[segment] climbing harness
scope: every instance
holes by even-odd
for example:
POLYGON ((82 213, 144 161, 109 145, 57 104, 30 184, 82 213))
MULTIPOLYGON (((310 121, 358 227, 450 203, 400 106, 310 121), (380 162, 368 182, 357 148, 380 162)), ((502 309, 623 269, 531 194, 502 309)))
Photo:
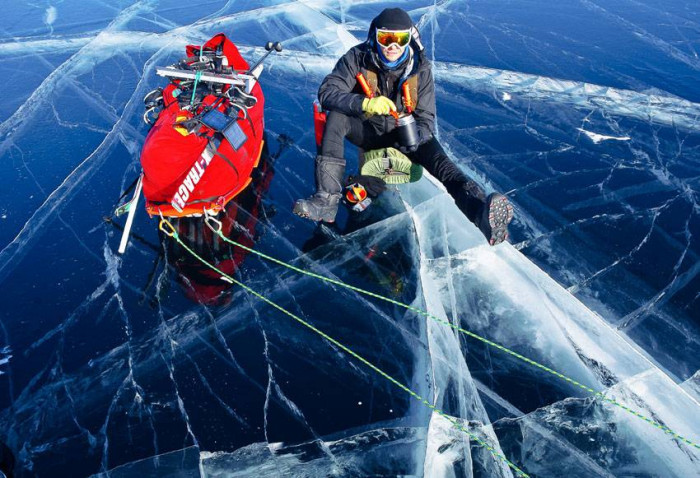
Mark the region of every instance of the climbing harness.
POLYGON ((404 106, 408 113, 413 113, 414 107, 415 105, 413 101, 413 97, 411 93, 411 85, 408 80, 402 84, 403 100, 404 106))
MULTIPOLYGON (((418 75, 415 74, 401 80, 400 85, 402 102, 407 113, 413 113, 417 105, 418 99, 418 75)), ((362 91, 367 98, 371 98, 380 95, 378 74, 375 71, 362 69, 364 71, 358 73, 355 77, 362 91)))
MULTIPOLYGON (((202 258, 182 241, 172 224, 162 217, 159 226, 162 232, 173 239, 184 249, 203 264, 221 275, 222 280, 238 286, 247 292, 288 316, 319 335, 323 338, 359 361, 436 413, 447 420, 457 429, 465 433, 474 441, 486 449, 497 459, 505 463, 516 472, 517 476, 525 478, 531 477, 493 447, 460 424, 458 419, 449 415, 412 390, 407 386, 400 382, 365 358, 308 322, 215 267, 202 258)), ((220 233, 221 223, 212 216, 206 215, 206 220, 209 225, 209 220, 218 225, 220 233)))

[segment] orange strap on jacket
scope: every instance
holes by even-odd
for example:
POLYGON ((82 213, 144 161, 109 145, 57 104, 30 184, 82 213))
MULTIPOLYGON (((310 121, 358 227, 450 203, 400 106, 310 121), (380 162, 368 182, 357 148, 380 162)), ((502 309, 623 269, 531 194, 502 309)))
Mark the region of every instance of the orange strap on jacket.
POLYGON ((404 82, 402 87, 403 93, 403 101, 405 109, 408 113, 412 113, 414 108, 414 104, 413 99, 411 96, 410 87, 408 82, 404 82))
POLYGON ((362 89, 364 93, 367 98, 373 98, 374 94, 369 85, 366 79, 363 74, 360 71, 356 76, 356 78, 362 89))

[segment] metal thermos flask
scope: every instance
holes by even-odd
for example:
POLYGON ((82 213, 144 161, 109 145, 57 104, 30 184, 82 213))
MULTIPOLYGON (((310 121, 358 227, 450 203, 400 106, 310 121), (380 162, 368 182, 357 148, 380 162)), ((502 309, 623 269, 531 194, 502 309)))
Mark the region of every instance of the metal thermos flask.
POLYGON ((401 145, 407 148, 412 148, 418 144, 418 135, 416 122, 413 116, 411 114, 398 118, 397 122, 397 126, 399 141, 401 145))

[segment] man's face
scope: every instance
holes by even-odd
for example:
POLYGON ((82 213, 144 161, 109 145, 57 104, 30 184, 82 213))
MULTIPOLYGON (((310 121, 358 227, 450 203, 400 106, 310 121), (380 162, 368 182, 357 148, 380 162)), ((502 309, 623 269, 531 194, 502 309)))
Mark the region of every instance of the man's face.
POLYGON ((405 50, 406 46, 402 47, 398 46, 398 44, 394 43, 389 46, 390 47, 381 46, 382 53, 386 59, 392 62, 398 60, 401 56, 405 50))
POLYGON ((380 47, 385 58, 391 62, 395 61, 401 57, 410 41, 411 35, 410 30, 397 30, 399 31, 378 29, 376 33, 376 40, 380 47))

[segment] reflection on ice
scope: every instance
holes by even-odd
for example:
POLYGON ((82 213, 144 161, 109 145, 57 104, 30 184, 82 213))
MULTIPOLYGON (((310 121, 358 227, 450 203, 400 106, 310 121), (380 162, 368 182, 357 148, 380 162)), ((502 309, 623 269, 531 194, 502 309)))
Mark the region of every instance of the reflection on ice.
POLYGON ((427 180, 386 192, 363 217, 344 217, 336 226, 318 228, 291 215, 291 202, 312 192, 314 144, 309 111, 320 80, 341 52, 364 37, 369 18, 385 5, 338 2, 220 2, 178 6, 138 1, 123 8, 68 0, 56 5, 13 5, 5 19, 0 50, 9 95, 0 112, 0 153, 4 162, 0 192, 0 441, 9 445, 20 464, 19 476, 171 474, 175 476, 361 476, 365 475, 516 476, 506 463, 450 424, 450 419, 532 476, 663 476, 694 477, 700 467, 699 449, 611 403, 611 399, 697 443, 700 428, 699 335, 692 318, 698 309, 698 105, 695 92, 682 89, 697 64, 692 39, 697 26, 686 5, 660 12, 669 31, 656 22, 658 6, 640 5, 620 13, 615 5, 532 4, 537 19, 556 9, 562 22, 543 27, 515 6, 457 2, 411 4, 436 67, 440 135, 450 152, 472 176, 510 192, 518 211, 513 234, 519 244, 488 248, 479 232, 461 217, 450 198, 427 180), (271 60, 265 78, 268 143, 278 154, 267 193, 242 204, 231 226, 259 250, 291 263, 428 311, 436 318, 493 340, 604 394, 595 396, 581 387, 400 306, 299 275, 250 254, 229 258, 234 277, 318 327, 395 377, 450 416, 436 414, 338 349, 238 288, 203 274, 159 241, 155 224, 142 214, 137 220, 136 237, 123 260, 114 255, 119 232, 101 219, 136 173, 137 157, 147 131, 140 122, 143 95, 159 84, 152 68, 176 59, 184 43, 197 43, 219 31, 229 32, 247 58, 259 57, 264 40, 282 40, 286 51, 271 60), (612 40, 600 30, 567 32, 569 17, 618 25, 616 40, 628 47, 641 40, 651 51, 623 58, 596 43, 612 40), (205 281, 222 301, 209 307, 190 301, 183 289, 201 297, 205 281), (565 289, 517 251, 544 267, 565 289), (599 56, 619 60, 597 68, 599 56), (657 75, 671 64, 674 78, 657 75), (582 297, 599 315, 582 305, 572 294, 582 297))

